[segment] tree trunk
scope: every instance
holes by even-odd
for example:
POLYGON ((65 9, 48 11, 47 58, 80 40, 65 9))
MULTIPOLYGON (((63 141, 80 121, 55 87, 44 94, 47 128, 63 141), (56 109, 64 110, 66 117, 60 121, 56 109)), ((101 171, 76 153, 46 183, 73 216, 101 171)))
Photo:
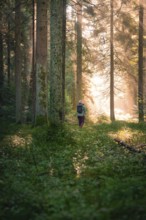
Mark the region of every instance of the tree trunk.
POLYGON ((37 29, 36 48, 36 106, 35 113, 36 121, 38 116, 45 117, 46 122, 47 121, 48 111, 48 88, 47 83, 48 85, 47 66, 47 0, 38 0, 37 3, 37 29))
POLYGON ((71 40, 75 46, 73 46, 72 51, 71 57, 72 63, 73 78, 72 87, 72 96, 71 96, 72 98, 73 110, 76 110, 77 100, 77 67, 76 63, 77 55, 76 57, 77 52, 76 45, 77 40, 76 33, 76 14, 75 16, 74 12, 76 9, 74 5, 71 7, 73 7, 72 10, 72 24, 71 28, 73 29, 73 32, 71 36, 71 40))
POLYGON ((35 111, 36 95, 36 0, 33 0, 32 3, 32 68, 30 80, 30 92, 29 96, 30 96, 31 119, 33 124, 35 123, 35 111))
POLYGON ((113 0, 111 0, 110 3, 111 12, 110 27, 110 118, 112 122, 115 121, 114 105, 114 47, 113 42, 114 44, 113 35, 113 0))
POLYGON ((62 119, 60 120, 64 121, 65 119, 65 59, 66 43, 66 0, 63 1, 62 11, 63 9, 62 16, 62 24, 63 22, 62 26, 63 24, 62 33, 62 42, 63 40, 62 45, 63 45, 62 52, 62 60, 63 58, 62 65, 62 119))
MULTIPOLYGON (((30 67, 32 63, 31 60, 31 56, 30 49, 32 44, 29 42, 31 42, 29 38, 30 36, 26 33, 24 33, 23 36, 23 40, 25 47, 24 45, 23 54, 23 64, 22 81, 22 98, 23 96, 22 105, 22 113, 23 118, 22 118, 24 123, 26 123, 27 120, 30 120, 30 118, 28 118, 29 107, 30 83, 30 78, 31 72, 30 67)), ((31 27, 29 26, 29 28, 33 28, 31 27)), ((23 32, 25 31, 24 29, 23 32)))
MULTIPOLYGON (((10 80, 11 75, 10 77, 11 71, 11 40, 12 42, 11 37, 11 19, 10 14, 7 19, 7 37, 6 41, 7 43, 7 83, 9 87, 10 85, 11 78, 10 80)), ((11 8, 11 2, 10 0, 6 3, 8 4, 8 8, 11 8)))
POLYGON ((77 3, 76 9, 77 13, 77 27, 76 25, 77 31, 77 100, 78 100, 82 98, 82 0, 78 0, 77 3))
MULTIPOLYGON (((0 34, 0 89, 2 89, 3 85, 3 80, 4 82, 3 75, 3 39, 1 31, 0 34)), ((0 109, 3 104, 3 101, 2 92, 0 92, 0 109)))
POLYGON ((50 75, 50 120, 52 124, 58 124, 62 122, 63 122, 64 118, 63 116, 64 112, 64 96, 65 74, 64 69, 65 71, 65 43, 64 39, 65 35, 65 17, 66 1, 62 0, 53 0, 52 2, 51 0, 51 5, 50 10, 51 8, 50 21, 50 35, 51 33, 50 40, 51 43, 50 48, 50 70, 51 68, 50 75))
POLYGON ((144 11, 143 6, 143 0, 140 0, 139 7, 139 47, 138 52, 139 56, 138 65, 139 68, 138 73, 138 110, 139 118, 139 122, 143 122, 144 120, 144 114, 143 97, 143 9, 144 11))
MULTIPOLYGON (((4 77, 3 72, 4 68, 3 64, 4 66, 3 61, 3 33, 2 32, 3 28, 2 11, 3 5, 4 4, 0 5, 0 89, 3 85, 4 81, 4 77)), ((2 98, 0 94, 0 106, 2 102, 2 98)))
POLYGON ((15 46, 15 74, 16 92, 16 122, 19 123, 21 122, 22 103, 21 94, 21 0, 17 0, 15 3, 16 12, 15 13, 15 46))
POLYGON ((10 37, 10 20, 8 17, 8 28, 7 43, 7 67, 8 81, 8 86, 10 86, 10 68, 11 64, 10 57, 11 50, 10 46, 11 48, 10 37))
POLYGON ((3 36, 1 32, 0 33, 0 86, 3 86, 4 77, 3 74, 3 36))

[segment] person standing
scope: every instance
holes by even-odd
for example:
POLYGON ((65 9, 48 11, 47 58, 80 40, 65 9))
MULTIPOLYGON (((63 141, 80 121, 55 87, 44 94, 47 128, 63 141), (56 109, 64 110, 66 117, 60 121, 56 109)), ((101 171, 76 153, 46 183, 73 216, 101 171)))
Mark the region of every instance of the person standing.
POLYGON ((84 103, 83 104, 82 100, 80 100, 77 106, 77 114, 79 127, 82 128, 84 124, 85 120, 85 116, 86 110, 84 103))

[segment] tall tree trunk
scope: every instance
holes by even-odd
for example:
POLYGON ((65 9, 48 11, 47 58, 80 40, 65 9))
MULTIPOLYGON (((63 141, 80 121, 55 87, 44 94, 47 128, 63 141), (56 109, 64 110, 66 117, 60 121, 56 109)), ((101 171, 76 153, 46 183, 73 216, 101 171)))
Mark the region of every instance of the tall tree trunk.
MULTIPOLYGON (((145 54, 146 48, 146 41, 145 37, 146 31, 145 33, 146 21, 146 13, 144 9, 143 20, 143 25, 144 29, 143 38, 143 95, 144 109, 144 114, 145 116, 146 108, 146 58, 145 54)), ((145 10, 146 4, 143 4, 145 10)))
MULTIPOLYGON (((31 41, 32 40, 28 39, 28 34, 26 33, 24 33, 23 36, 24 37, 23 40, 25 47, 24 45, 23 54, 23 69, 22 82, 23 80, 22 86, 22 90, 23 98, 22 103, 23 109, 22 107, 23 117, 23 121, 25 124, 28 119, 30 120, 30 118, 28 118, 29 106, 30 84, 30 76, 31 74, 30 67, 32 63, 31 60, 32 57, 31 56, 30 50, 31 46, 31 41)), ((29 26, 29 28, 33 28, 31 27, 29 26)))
POLYGON ((110 117, 111 121, 115 121, 114 105, 114 46, 113 42, 114 44, 113 33, 113 0, 110 0, 111 17, 110 20, 110 117))
POLYGON ((0 29, 0 87, 2 87, 4 82, 3 67, 3 35, 0 29))
POLYGON ((22 69, 21 62, 21 0, 16 0, 15 3, 15 36, 15 69, 15 74, 16 92, 16 122, 19 123, 21 122, 22 104, 21 89, 21 67, 22 69))
MULTIPOLYGON (((0 89, 2 89, 3 85, 4 78, 3 75, 3 37, 1 31, 0 32, 0 89)), ((0 109, 3 104, 2 90, 1 92, 0 90, 0 109)))
POLYGON ((66 0, 63 1, 62 11, 63 9, 62 14, 62 26, 63 24, 62 31, 62 46, 63 44, 62 51, 62 60, 63 58, 62 65, 62 119, 60 120, 64 121, 65 119, 65 59, 66 43, 66 0))
POLYGON ((37 117, 40 116, 45 117, 46 122, 47 121, 48 113, 48 85, 47 62, 47 2, 49 1, 45 0, 37 0, 37 29, 36 48, 36 110, 35 114, 36 118, 37 121, 37 117))
POLYGON ((77 98, 77 82, 76 84, 77 80, 77 73, 76 75, 77 71, 76 60, 76 56, 74 53, 72 56, 72 61, 73 75, 73 81, 72 92, 72 96, 73 110, 76 110, 77 98))
POLYGON ((63 38, 65 37, 65 15, 66 1, 64 0, 52 0, 50 10, 51 8, 50 21, 50 32, 51 36, 50 40, 51 44, 50 53, 50 70, 51 68, 50 75, 50 120, 52 124, 57 124, 61 123, 64 119, 63 115, 64 113, 64 95, 65 75, 64 71, 65 67, 65 42, 63 38))
POLYGON ((31 118, 33 125, 35 122, 35 113, 36 97, 36 9, 37 7, 36 0, 32 0, 32 69, 30 83, 30 95, 29 93, 30 98, 31 102, 30 100, 31 112, 31 118))
MULTIPOLYGON (((11 21, 10 16, 9 14, 7 21, 7 41, 6 39, 7 45, 7 82, 8 86, 10 86, 10 82, 11 78, 10 80, 11 68, 11 21)), ((8 0, 8 8, 11 8, 11 2, 12 1, 8 0)))
POLYGON ((76 9, 74 5, 72 7, 72 27, 71 27, 73 30, 73 32, 71 36, 71 40, 75 46, 73 46, 71 54, 72 66, 73 75, 72 90, 72 98, 73 110, 76 110, 77 100, 77 68, 76 61, 77 57, 76 56, 77 52, 76 45, 77 40, 76 33, 76 16, 74 12, 76 9))
MULTIPOLYGON (((0 7, 0 89, 3 85, 4 81, 4 77, 3 73, 4 75, 3 70, 4 70, 3 67, 4 69, 3 62, 3 31, 2 33, 3 27, 2 12, 3 4, 1 4, 0 7)), ((2 97, 0 97, 0 103, 1 105, 1 101, 2 97)))
POLYGON ((82 97, 82 0, 77 0, 76 10, 77 12, 77 100, 81 99, 82 97))
POLYGON ((139 118, 139 122, 143 122, 144 120, 144 114, 143 97, 143 9, 144 11, 143 6, 143 0, 140 0, 139 5, 139 47, 138 52, 139 56, 138 65, 139 69, 138 70, 138 108, 139 118))
POLYGON ((11 64, 10 59, 11 48, 9 47, 11 47, 10 38, 10 20, 8 17, 8 27, 7 42, 7 67, 8 81, 8 86, 10 86, 10 68, 11 64))

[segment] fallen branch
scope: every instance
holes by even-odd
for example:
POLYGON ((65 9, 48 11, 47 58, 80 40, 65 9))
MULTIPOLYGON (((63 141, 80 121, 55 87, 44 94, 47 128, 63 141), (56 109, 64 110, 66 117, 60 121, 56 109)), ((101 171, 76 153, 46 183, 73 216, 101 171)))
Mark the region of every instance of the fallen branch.
POLYGON ((136 153, 145 153, 143 151, 135 149, 135 147, 130 145, 129 145, 123 141, 119 139, 115 138, 114 141, 118 143, 120 145, 124 147, 130 151, 136 153))
POLYGON ((45 171, 37 174, 39 175, 37 176, 49 175, 50 175, 50 172, 49 171, 45 171))
POLYGON ((146 144, 140 144, 135 147, 141 148, 146 146, 146 144))

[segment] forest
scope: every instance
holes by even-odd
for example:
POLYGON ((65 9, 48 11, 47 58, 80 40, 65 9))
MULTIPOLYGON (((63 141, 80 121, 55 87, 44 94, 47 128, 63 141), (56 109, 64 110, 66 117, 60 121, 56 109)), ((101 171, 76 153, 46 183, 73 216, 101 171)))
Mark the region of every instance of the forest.
POLYGON ((0 2, 0 189, 0 220, 7 220, 127 220, 146 220, 146 97, 146 0, 6 0, 0 2), (82 105, 82 113, 77 112, 78 103, 82 105))

